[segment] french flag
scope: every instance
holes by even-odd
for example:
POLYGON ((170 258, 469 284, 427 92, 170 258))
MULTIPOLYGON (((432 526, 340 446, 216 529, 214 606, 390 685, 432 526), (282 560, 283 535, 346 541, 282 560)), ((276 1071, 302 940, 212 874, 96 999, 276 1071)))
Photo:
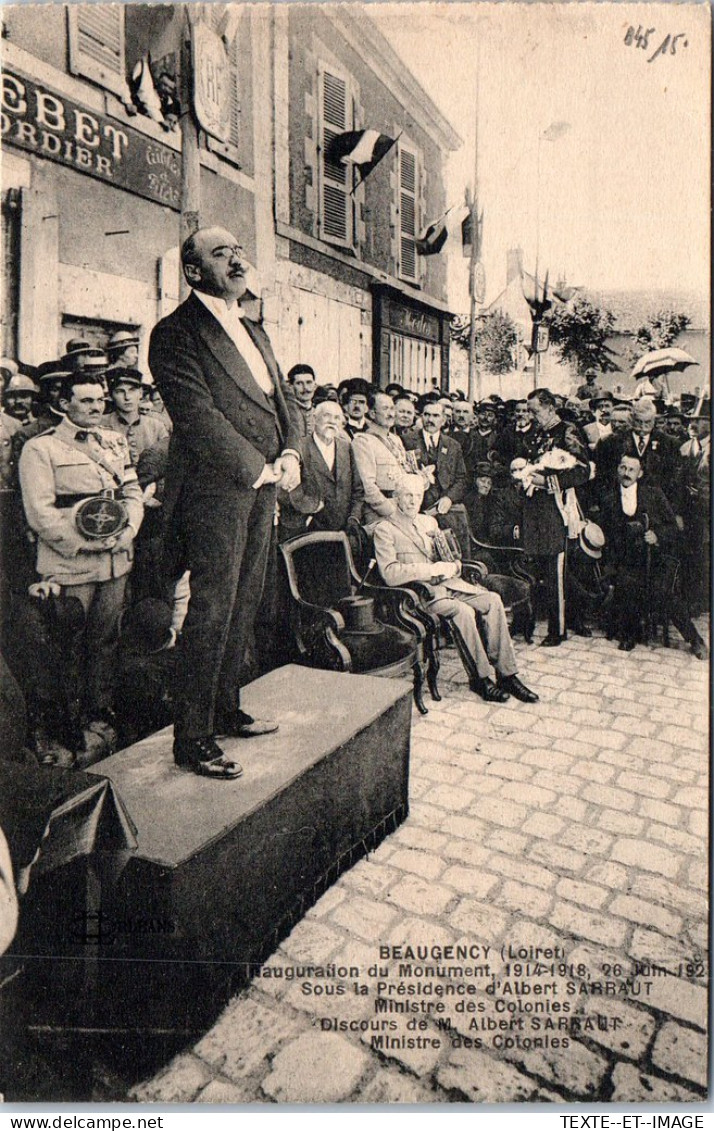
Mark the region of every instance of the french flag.
POLYGON ((456 236, 460 237, 462 246, 466 245, 468 223, 470 219, 470 210, 466 205, 448 209, 439 219, 428 226, 420 237, 415 243, 417 253, 423 256, 438 254, 442 251, 449 240, 456 236))
POLYGON ((348 131, 337 134, 329 143, 326 150, 326 159, 332 163, 351 164, 357 167, 359 174, 359 182, 364 181, 392 147, 397 140, 372 129, 348 131))

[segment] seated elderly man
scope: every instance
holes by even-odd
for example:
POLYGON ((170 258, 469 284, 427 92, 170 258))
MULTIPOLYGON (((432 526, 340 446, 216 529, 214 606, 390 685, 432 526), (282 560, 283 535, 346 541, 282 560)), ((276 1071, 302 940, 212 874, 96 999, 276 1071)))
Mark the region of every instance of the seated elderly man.
POLYGON ((383 578, 387 585, 400 586, 417 581, 434 585, 434 595, 427 605, 428 610, 449 621, 457 648, 469 678, 470 688, 488 702, 503 703, 512 695, 523 702, 534 703, 539 697, 523 684, 517 675, 517 664, 500 595, 464 580, 461 576, 461 562, 439 560, 434 544, 434 536, 440 531, 436 519, 419 513, 424 491, 422 479, 414 475, 404 475, 396 492, 397 509, 390 518, 379 522, 374 529, 375 554, 383 578))

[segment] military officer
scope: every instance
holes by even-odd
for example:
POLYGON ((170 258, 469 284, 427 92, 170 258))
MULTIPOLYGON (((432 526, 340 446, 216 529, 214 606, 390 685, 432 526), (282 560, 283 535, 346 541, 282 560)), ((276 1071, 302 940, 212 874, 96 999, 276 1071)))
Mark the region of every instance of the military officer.
POLYGON ((392 398, 385 392, 370 393, 369 421, 365 431, 356 433, 352 441, 353 449, 358 471, 364 487, 365 497, 365 524, 370 525, 382 518, 391 517, 397 510, 396 494, 402 478, 407 469, 407 457, 403 442, 392 432, 395 422, 395 407, 392 398))
POLYGON ((142 495, 124 436, 101 428, 105 396, 99 378, 80 371, 64 378, 58 407, 64 415, 57 426, 25 442, 18 467, 26 518, 37 539, 37 572, 42 580, 57 582, 64 592, 79 599, 85 614, 85 624, 77 644, 84 676, 87 722, 113 723, 113 694, 118 623, 133 557, 133 544, 143 517, 142 495), (88 521, 81 527, 80 512, 89 499, 97 499, 93 529, 88 521))

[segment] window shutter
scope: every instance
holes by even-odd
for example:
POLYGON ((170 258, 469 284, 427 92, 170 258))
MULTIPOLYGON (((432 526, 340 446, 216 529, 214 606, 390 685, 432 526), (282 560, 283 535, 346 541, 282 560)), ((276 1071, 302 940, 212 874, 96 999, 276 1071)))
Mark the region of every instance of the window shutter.
POLYGON ((70 73, 84 77, 119 95, 125 91, 125 56, 124 9, 121 4, 84 4, 67 6, 69 34, 70 73))
POLYGON ((417 229, 419 192, 418 181, 418 163, 416 153, 400 145, 399 153, 399 275, 404 279, 417 280, 417 261, 415 244, 417 229))
POLYGON ((321 238, 329 242, 347 246, 352 246, 353 216, 353 203, 349 194, 352 187, 353 177, 351 166, 329 160, 326 155, 330 144, 335 136, 352 128, 352 103, 347 80, 321 66, 320 71, 320 142, 321 148, 320 171, 320 218, 319 233, 321 238))

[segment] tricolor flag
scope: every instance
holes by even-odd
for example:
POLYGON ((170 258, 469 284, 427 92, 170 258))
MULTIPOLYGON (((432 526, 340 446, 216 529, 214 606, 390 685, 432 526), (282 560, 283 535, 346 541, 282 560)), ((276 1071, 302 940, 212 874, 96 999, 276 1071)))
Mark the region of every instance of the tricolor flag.
POLYGON ((366 130, 348 131, 335 135, 327 146, 325 156, 328 161, 345 165, 350 164, 355 165, 359 172, 358 184, 364 181, 395 143, 397 139, 389 137, 371 129, 366 130))
MULTIPOLYGON (((470 257, 471 253, 472 237, 472 230, 471 215, 470 210, 463 224, 462 245, 462 252, 465 257, 470 257)), ((477 235, 476 258, 480 256, 483 238, 483 225, 484 215, 483 210, 477 220, 477 235)))
POLYGON ((424 256, 437 254, 443 250, 448 240, 459 234, 462 244, 467 235, 467 227, 470 217, 470 209, 466 206, 449 208, 439 219, 428 226, 419 239, 415 243, 417 253, 424 256))

